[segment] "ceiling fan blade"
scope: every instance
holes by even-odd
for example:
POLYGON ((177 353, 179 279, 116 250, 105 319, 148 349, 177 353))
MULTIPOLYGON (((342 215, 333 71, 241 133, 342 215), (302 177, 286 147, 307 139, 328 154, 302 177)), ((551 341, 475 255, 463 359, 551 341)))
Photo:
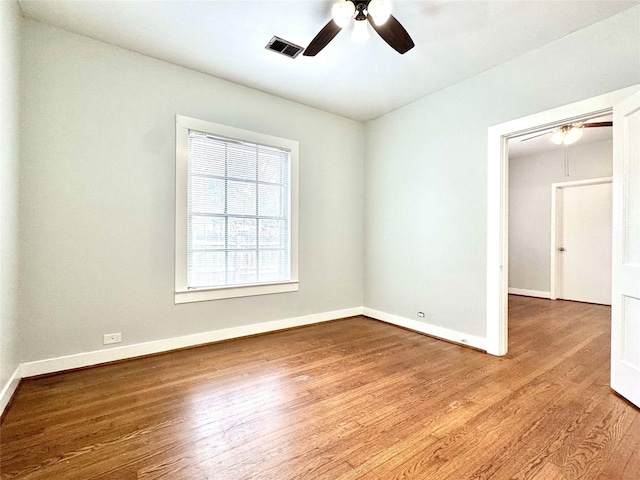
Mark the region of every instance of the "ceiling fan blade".
POLYGON ((379 26, 374 23, 371 15, 367 16, 369 22, 375 31, 381 36, 384 41, 402 55, 414 47, 415 45, 409 34, 396 18, 392 14, 389 18, 383 25, 379 26))
POLYGON ((304 56, 314 56, 318 53, 339 33, 342 28, 336 24, 333 20, 330 20, 313 39, 303 53, 304 56))
POLYGON ((521 142, 527 141, 538 137, 552 133, 551 131, 547 131, 522 139, 521 142))

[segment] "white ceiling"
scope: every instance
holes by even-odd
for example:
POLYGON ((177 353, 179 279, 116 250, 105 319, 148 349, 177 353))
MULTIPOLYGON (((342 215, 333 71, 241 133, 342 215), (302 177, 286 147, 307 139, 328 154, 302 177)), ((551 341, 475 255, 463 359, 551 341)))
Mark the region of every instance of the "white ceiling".
POLYGON ((421 97, 470 77, 640 3, 639 1, 595 0, 533 1, 516 0, 492 1, 394 1, 394 16, 403 24, 417 46, 403 56, 395 52, 369 27, 371 39, 358 44, 350 38, 351 26, 347 27, 316 57, 298 56, 295 60, 264 49, 273 34, 305 47, 330 18, 332 0, 188 1, 67 1, 18 0, 23 13, 27 17, 150 56, 360 121, 372 119, 405 105, 421 97))

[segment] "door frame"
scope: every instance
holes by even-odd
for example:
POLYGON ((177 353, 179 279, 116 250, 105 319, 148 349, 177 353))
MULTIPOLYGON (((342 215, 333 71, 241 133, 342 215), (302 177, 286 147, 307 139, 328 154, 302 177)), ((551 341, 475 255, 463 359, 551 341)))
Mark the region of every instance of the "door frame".
POLYGON ((590 185, 594 185, 612 183, 613 177, 599 177, 601 178, 588 179, 576 181, 560 182, 551 184, 551 240, 550 273, 550 299, 557 300, 557 288, 560 283, 559 278, 559 262, 557 261, 559 237, 562 224, 562 217, 560 210, 562 206, 561 197, 558 193, 561 189, 568 188, 572 188, 590 185))
POLYGON ((508 195, 509 191, 508 176, 508 139, 524 135, 536 133, 568 123, 578 122, 599 115, 611 114, 614 105, 630 96, 640 88, 640 84, 623 89, 492 126, 488 128, 487 187, 487 260, 486 349, 488 353, 499 356, 506 355, 508 348, 508 195))

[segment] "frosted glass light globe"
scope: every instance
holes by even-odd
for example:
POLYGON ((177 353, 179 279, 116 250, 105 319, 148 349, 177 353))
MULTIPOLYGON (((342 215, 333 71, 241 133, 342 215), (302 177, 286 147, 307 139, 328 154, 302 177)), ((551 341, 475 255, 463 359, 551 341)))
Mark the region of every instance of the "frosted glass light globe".
POLYGON ((339 27, 343 28, 347 25, 349 21, 353 16, 355 12, 355 6, 352 2, 347 0, 343 0, 336 3, 332 6, 332 16, 333 20, 339 27))
POLYGON ((567 145, 573 144, 581 138, 583 134, 583 132, 582 128, 577 127, 573 127, 567 131, 564 137, 564 144, 567 145))
POLYGON ((554 144, 559 145, 563 143, 565 135, 564 131, 561 129, 557 131, 552 135, 551 140, 554 144))
POLYGON ((392 9, 390 0, 371 0, 367 8, 368 14, 371 15, 376 25, 380 26, 384 24, 389 18, 391 14, 391 9, 392 9))
POLYGON ((354 26, 352 34, 352 39, 357 42, 361 42, 365 41, 369 39, 368 22, 365 20, 356 20, 354 26))

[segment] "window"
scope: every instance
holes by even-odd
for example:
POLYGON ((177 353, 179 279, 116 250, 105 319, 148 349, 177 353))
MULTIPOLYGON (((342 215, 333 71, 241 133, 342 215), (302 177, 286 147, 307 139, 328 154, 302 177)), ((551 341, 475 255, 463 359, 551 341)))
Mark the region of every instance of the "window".
POLYGON ((176 265, 175 302, 180 303, 294 291, 298 290, 297 265, 297 178, 298 142, 180 116, 176 116, 176 265))

